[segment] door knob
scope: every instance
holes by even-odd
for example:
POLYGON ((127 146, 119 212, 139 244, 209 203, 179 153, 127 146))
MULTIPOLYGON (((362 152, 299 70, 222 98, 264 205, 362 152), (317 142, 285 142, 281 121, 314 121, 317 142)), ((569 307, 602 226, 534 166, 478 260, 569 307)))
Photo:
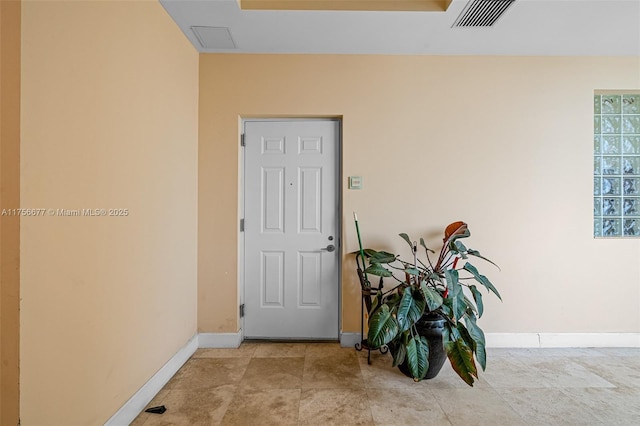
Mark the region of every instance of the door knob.
POLYGON ((335 246, 331 244, 326 247, 327 248, 323 248, 320 250, 325 251, 331 252, 335 251, 335 246))

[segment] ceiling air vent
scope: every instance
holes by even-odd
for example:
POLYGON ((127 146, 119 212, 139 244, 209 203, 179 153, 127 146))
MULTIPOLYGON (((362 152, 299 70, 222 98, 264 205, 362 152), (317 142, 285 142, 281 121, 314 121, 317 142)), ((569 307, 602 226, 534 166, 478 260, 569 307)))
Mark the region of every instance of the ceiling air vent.
POLYGON ((488 27, 493 26, 496 22, 515 0, 470 0, 465 7, 454 23, 452 27, 488 27))
POLYGON ((221 49, 236 49, 236 46, 227 27, 192 26, 191 28, 203 49, 212 49, 216 50, 221 49))

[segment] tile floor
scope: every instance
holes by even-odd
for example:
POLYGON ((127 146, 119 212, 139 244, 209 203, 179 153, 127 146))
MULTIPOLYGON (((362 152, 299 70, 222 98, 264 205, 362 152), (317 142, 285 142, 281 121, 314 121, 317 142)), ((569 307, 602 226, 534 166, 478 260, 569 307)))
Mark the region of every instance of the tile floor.
POLYGON ((167 411, 163 414, 140 413, 132 426, 177 425, 476 425, 640 425, 640 349, 599 348, 594 349, 489 349, 487 370, 472 389, 456 376, 447 362, 437 378, 415 383, 391 366, 390 355, 372 354, 372 365, 367 365, 366 353, 340 347, 337 343, 244 343, 237 349, 199 349, 151 402, 148 406, 166 405, 167 411))

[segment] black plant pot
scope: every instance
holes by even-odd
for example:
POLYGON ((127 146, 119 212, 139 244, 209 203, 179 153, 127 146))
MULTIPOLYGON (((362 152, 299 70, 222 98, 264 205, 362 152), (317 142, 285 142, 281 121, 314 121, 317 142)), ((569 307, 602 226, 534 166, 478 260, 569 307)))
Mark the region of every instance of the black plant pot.
MULTIPOLYGON (((429 366, 426 374, 424 378, 429 379, 436 377, 446 361, 447 357, 443 344, 443 335, 445 323, 445 319, 437 314, 430 313, 422 316, 420 320, 415 324, 419 334, 427 339, 429 350, 429 366)), ((407 376, 412 377, 406 360, 398 366, 401 372, 407 376)))

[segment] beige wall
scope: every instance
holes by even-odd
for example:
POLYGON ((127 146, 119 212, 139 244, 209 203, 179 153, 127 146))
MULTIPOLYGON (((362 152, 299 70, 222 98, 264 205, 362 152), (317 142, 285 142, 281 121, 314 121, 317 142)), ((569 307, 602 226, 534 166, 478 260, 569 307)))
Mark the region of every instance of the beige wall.
MULTIPOLYGON (((20 206, 20 177, 19 164, 20 142, 20 39, 21 1, 0 1, 0 186, 0 210, 16 208, 20 206)), ((20 218, 16 216, 1 216, 0 221, 0 402, 0 425, 14 425, 18 423, 19 410, 19 278, 20 218)))
POLYGON ((640 87, 640 58, 452 57, 273 55, 226 55, 204 54, 200 58, 200 88, 198 325, 202 332, 238 331, 237 304, 238 135, 240 118, 256 116, 343 116, 343 307, 343 331, 358 331, 359 289, 348 253, 358 248, 351 213, 357 211, 366 246, 401 250, 404 243, 396 235, 400 232, 426 237, 432 247, 438 247, 443 227, 453 220, 466 220, 473 234, 468 243, 501 265, 501 272, 483 268, 502 292, 504 303, 486 298, 487 309, 482 321, 486 332, 640 332, 640 240, 595 240, 592 236, 592 193, 593 89, 636 89, 640 87), (346 190, 346 176, 359 174, 364 180, 364 190, 346 190))
POLYGON ((197 271, 197 133, 198 55, 157 1, 99 2, 27 1, 22 6, 22 108, 21 207, 53 209, 128 208, 127 217, 23 217, 21 225, 21 417, 23 425, 102 425, 196 333, 197 271))

